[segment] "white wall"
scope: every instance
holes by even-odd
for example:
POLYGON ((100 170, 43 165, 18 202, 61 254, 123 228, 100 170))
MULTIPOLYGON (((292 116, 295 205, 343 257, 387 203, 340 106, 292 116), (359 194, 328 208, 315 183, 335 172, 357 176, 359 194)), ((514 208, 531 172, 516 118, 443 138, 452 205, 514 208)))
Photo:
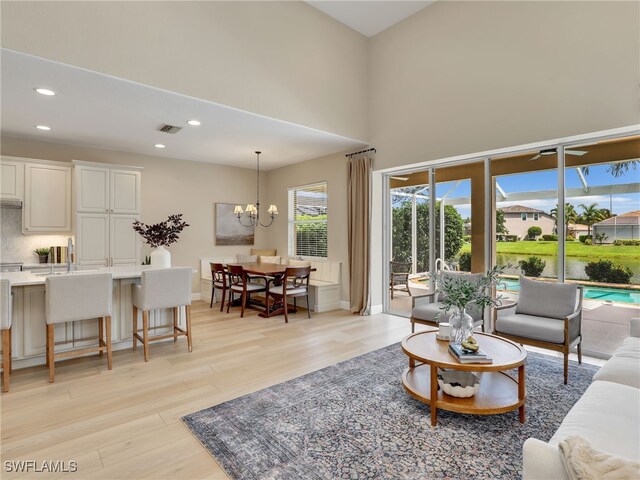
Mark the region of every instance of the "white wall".
POLYGON ((2 1, 1 6, 1 42, 3 47, 199 98, 357 139, 366 139, 367 45, 366 38, 303 2, 185 1, 128 1, 94 2, 2 1))
MULTIPOLYGON (((185 221, 190 224, 182 233, 178 242, 171 246, 172 264, 178 266, 191 266, 199 269, 201 257, 225 257, 240 253, 249 253, 249 246, 216 246, 214 240, 214 202, 247 204, 255 202, 255 170, 208 164, 77 146, 35 141, 2 136, 0 144, 0 152, 4 155, 62 161, 81 160, 145 167, 142 173, 142 222, 155 223, 165 220, 168 215, 183 212, 185 221)), ((255 242, 257 248, 265 245, 265 231, 257 228, 255 242)), ((193 292, 200 292, 199 275, 194 275, 193 292)), ((150 253, 146 245, 143 249, 143 256, 150 253)), ((266 179, 261 187, 266 189, 266 179)))
POLYGON ((347 166, 344 152, 342 153, 311 160, 274 170, 269 171, 267 177, 267 183, 269 203, 276 204, 281 214, 272 227, 268 229, 266 242, 270 246, 277 248, 279 255, 287 255, 288 249, 288 188, 326 181, 328 192, 328 259, 342 262, 341 269, 341 300, 349 301, 349 274, 347 234, 348 230, 347 217, 347 166))
POLYGON ((369 141, 378 151, 374 168, 378 169, 626 126, 638 123, 640 116, 640 2, 447 1, 436 3, 370 39, 370 128, 369 141))

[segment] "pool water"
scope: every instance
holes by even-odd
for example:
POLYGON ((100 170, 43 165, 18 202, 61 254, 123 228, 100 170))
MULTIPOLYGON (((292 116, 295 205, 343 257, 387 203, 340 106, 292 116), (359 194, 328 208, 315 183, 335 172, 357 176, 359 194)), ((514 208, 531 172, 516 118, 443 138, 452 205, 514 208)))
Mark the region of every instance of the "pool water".
MULTIPOLYGON (((640 291, 608 287, 602 287, 584 286, 584 298, 594 300, 624 303, 629 303, 637 305, 640 305, 640 291)), ((501 283, 506 284, 505 291, 519 291, 519 285, 518 280, 510 279, 504 279, 501 283)))

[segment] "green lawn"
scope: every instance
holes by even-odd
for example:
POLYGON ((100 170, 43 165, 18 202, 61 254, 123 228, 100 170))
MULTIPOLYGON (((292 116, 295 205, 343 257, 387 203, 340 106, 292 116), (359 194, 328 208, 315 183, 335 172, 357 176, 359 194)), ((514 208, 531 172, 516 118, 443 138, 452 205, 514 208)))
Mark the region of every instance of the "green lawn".
MULTIPOLYGON (((566 255, 570 257, 586 257, 616 259, 640 259, 640 247, 632 246, 594 245, 588 245, 578 242, 566 242, 566 255)), ((511 254, 546 256, 553 256, 557 255, 558 242, 536 241, 519 241, 517 242, 497 242, 496 247, 496 253, 511 254)), ((470 244, 466 243, 462 248, 461 252, 470 251, 470 244)))

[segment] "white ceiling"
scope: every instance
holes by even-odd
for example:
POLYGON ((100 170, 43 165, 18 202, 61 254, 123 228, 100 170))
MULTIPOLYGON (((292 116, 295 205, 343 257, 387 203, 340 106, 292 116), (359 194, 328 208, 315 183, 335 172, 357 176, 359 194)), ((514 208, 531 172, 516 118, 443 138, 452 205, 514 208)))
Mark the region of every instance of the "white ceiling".
POLYGON ((8 50, 1 49, 1 131, 3 135, 31 138, 44 141, 75 144, 121 151, 243 167, 255 168, 255 150, 262 150, 261 165, 266 170, 350 149, 361 149, 365 143, 336 135, 170 92, 8 50), (165 123, 183 127, 176 135, 159 132, 158 128, 165 123), (44 96, 33 92, 36 87, 48 88, 56 92, 56 96, 44 96), (195 118, 203 123, 197 127, 188 126, 185 121, 195 118), (51 131, 41 131, 34 128, 38 123, 51 126, 51 131), (164 149, 154 148, 155 143, 167 145, 164 149))
POLYGON ((385 0, 375 1, 362 0, 358 1, 331 1, 319 0, 305 2, 367 37, 371 37, 421 10, 434 2, 436 0, 426 1, 385 0))

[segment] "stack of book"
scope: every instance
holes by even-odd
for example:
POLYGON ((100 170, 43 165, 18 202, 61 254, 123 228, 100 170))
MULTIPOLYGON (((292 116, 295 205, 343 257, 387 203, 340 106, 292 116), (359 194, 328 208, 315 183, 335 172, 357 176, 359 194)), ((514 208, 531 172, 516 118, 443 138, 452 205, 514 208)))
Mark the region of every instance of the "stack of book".
MULTIPOLYGON (((68 252, 68 246, 51 246, 49 256, 49 263, 54 263, 58 264, 67 262, 68 252)), ((73 254, 71 257, 73 263, 73 254)))
POLYGON ((449 352, 461 363, 474 363, 489 364, 493 362, 492 358, 487 355, 483 350, 479 349, 478 351, 474 352, 464 349, 461 345, 457 344, 449 344, 449 352))

